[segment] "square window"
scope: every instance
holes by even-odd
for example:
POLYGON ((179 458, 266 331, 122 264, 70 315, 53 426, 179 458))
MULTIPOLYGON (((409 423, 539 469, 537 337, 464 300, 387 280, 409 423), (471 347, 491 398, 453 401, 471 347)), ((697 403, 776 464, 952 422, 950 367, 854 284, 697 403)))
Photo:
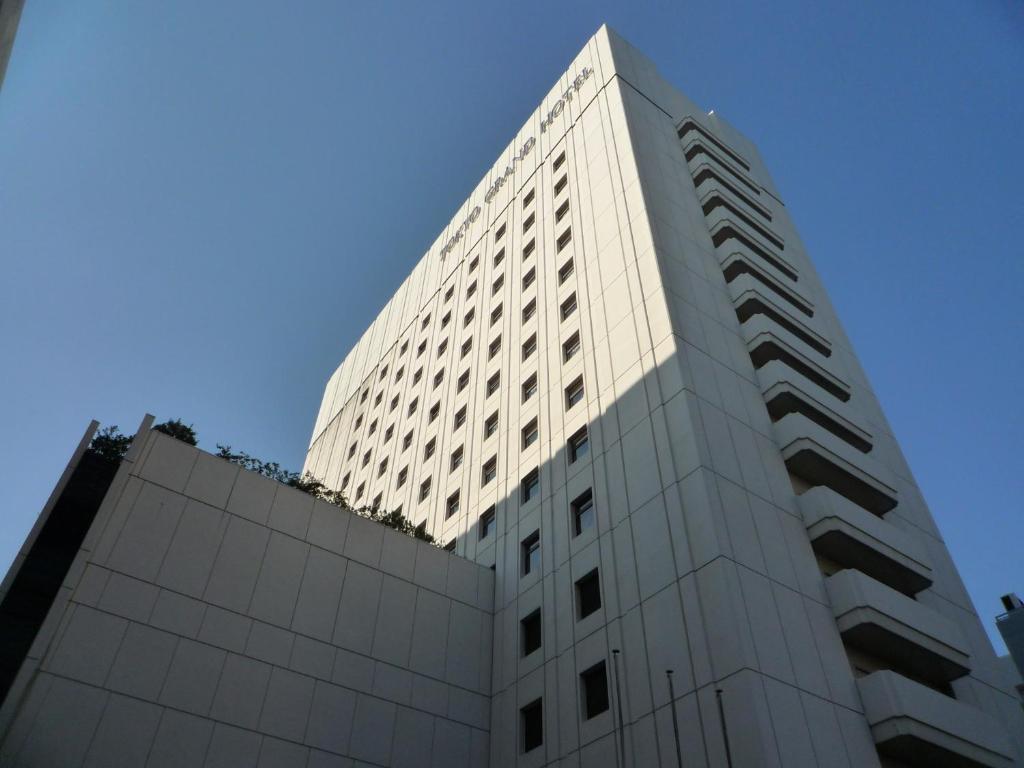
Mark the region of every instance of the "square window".
POLYGON ((402 345, 400 349, 400 355, 404 355, 407 351, 408 350, 409 342, 407 339, 402 345))
POLYGON ((468 287, 466 295, 467 299, 472 296, 476 292, 477 288, 477 281, 474 280, 468 287))
POLYGON ((397 407, 401 398, 397 394, 391 401, 389 407, 389 412, 393 412, 397 407))
POLYGON ((383 395, 383 392, 377 392, 379 393, 375 396, 374 405, 375 406, 379 405, 381 403, 383 395))
POLYGON ((460 358, 464 358, 468 355, 472 348, 472 337, 464 341, 461 348, 460 353, 460 358))
POLYGON ((447 312, 442 318, 441 327, 444 328, 450 323, 451 319, 451 312, 447 312))
POLYGON ((522 752, 527 753, 543 745, 543 715, 542 700, 538 699, 523 707, 520 711, 520 739, 522 752))
POLYGON ((431 423, 437 419, 439 415, 440 409, 440 403, 435 403, 431 408, 429 414, 429 422, 431 423))
POLYGON ((580 350, 581 346, 579 333, 575 332, 566 342, 563 343, 563 361, 566 362, 573 358, 580 350))
POLYGON ((388 371, 388 366, 385 365, 380 371, 379 380, 383 380, 386 376, 388 371))
POLYGON ((351 477, 351 473, 346 473, 342 481, 341 486, 341 490, 345 490, 349 484, 351 477))
POLYGON ((542 644, 542 635, 541 612, 539 607, 520 621, 520 638, 521 656, 525 657, 529 655, 540 648, 542 644))
POLYGON ((348 458, 351 459, 354 455, 356 451, 358 446, 357 443, 353 443, 350 447, 348 453, 348 458))
POLYGON ((419 501, 424 501, 429 497, 431 486, 431 478, 427 478, 426 480, 421 483, 419 494, 419 501))
POLYGON ((469 326, 472 322, 475 316, 475 308, 471 308, 464 316, 464 328, 469 326))
POLYGON ((487 383, 486 394, 488 397, 498 391, 500 387, 501 378, 500 371, 490 377, 487 383))
POLYGON ((368 396, 369 392, 368 388, 367 390, 365 390, 361 393, 360 402, 361 403, 365 402, 368 396))
POLYGON ((479 539, 482 540, 486 538, 494 532, 496 526, 495 507, 491 505, 480 517, 478 526, 479 534, 479 539))
POLYGON ((436 447, 436 438, 431 438, 424 447, 424 460, 428 459, 434 454, 436 447))
POLYGON ((403 439, 403 443, 402 447, 404 451, 411 447, 412 442, 413 438, 413 431, 408 432, 403 439))
POLYGON ((378 425, 378 421, 375 419, 370 425, 368 432, 370 435, 374 434, 376 430, 378 425))
POLYGON ((556 183, 554 186, 554 195, 556 196, 562 192, 567 186, 567 175, 563 175, 556 183))
POLYGON ((535 216, 532 212, 524 221, 523 225, 523 229, 524 233, 533 225, 535 221, 535 216))
POLYGON ((521 503, 525 504, 537 497, 540 491, 539 470, 535 469, 527 474, 522 481, 521 488, 521 503))
POLYGON ((496 294, 500 291, 503 286, 504 282, 504 275, 500 275, 494 282, 492 286, 492 296, 496 294))
POLYGON ((359 500, 363 496, 365 489, 365 483, 361 483, 357 488, 356 495, 356 500, 359 500))
POLYGON ((377 475, 380 477, 384 475, 387 469, 388 463, 388 459, 386 458, 380 462, 377 475))
POLYGON ((455 415, 453 424, 455 429, 457 429, 466 423, 466 407, 464 406, 458 410, 455 415))
POLYGON ((499 421, 497 412, 495 412, 485 421, 484 430, 484 439, 488 438, 497 432, 499 421))
POLYGON ((524 261, 526 259, 535 251, 535 240, 531 239, 524 248, 522 257, 524 261))
POLYGON ((582 375, 575 380, 566 388, 565 393, 566 409, 570 409, 584 398, 584 385, 582 375))
POLYGON ((412 415, 416 412, 418 404, 418 397, 409 404, 408 411, 408 415, 412 415))
POLYGON ((460 502, 460 492, 457 491, 450 496, 449 496, 446 502, 445 520, 449 519, 458 513, 460 502))
POLYGON ((568 455, 570 464, 574 463, 585 456, 589 453, 589 439, 587 427, 583 427, 571 436, 568 441, 568 455))
POLYGON ((535 194, 535 190, 531 189, 525 196, 522 204, 524 208, 528 206, 534 199, 535 194))
POLYGON ((468 370, 462 373, 458 379, 457 386, 457 391, 462 392, 468 386, 470 378, 470 373, 468 370))
POLYGON ((535 298, 532 298, 524 308, 522 312, 522 322, 524 323, 534 316, 536 311, 537 303, 535 298))
POLYGON ((561 221, 569 212, 569 203, 567 199, 555 212, 555 219, 556 223, 561 221))
POLYGON ((563 321, 572 315, 577 309, 577 304, 576 293, 574 292, 563 302, 560 308, 560 316, 563 321))
POLYGON ((433 386, 435 389, 440 386, 444 379, 444 369, 442 369, 436 373, 433 382, 433 386))
POLYGON ((499 304, 491 313, 490 320, 491 327, 498 322, 502 316, 503 312, 503 305, 499 304))
POLYGON ((525 360, 529 358, 537 349, 537 337, 535 333, 522 345, 522 359, 525 360))
POLYGON ((479 263, 479 256, 475 256, 472 260, 469 265, 469 271, 474 271, 478 267, 479 263))
POLYGON ((426 329, 428 326, 430 319, 430 314, 428 313, 423 319, 421 323, 421 330, 426 329))
POLYGON ((362 458, 361 466, 365 467, 369 464, 371 453, 370 451, 367 451, 362 458))
POLYGON ((447 348, 448 344, 448 340, 446 339, 439 344, 437 351, 437 356, 443 355, 447 348))
POLYGON ((521 542, 521 575, 525 576, 531 573, 539 571, 540 567, 540 540, 539 531, 535 531, 521 542))
POLYGON ((563 265, 559 270, 558 274, 559 284, 564 284, 573 273, 574 271, 574 263, 571 259, 563 265))
MULTIPOLYGON (((572 237, 571 233, 571 229, 567 229, 558 239, 556 242, 556 252, 560 252, 566 248, 571 241, 572 237)), ((560 269, 560 278, 562 273, 560 269)), ((569 273, 571 275, 571 267, 569 273)))
POLYGON ((457 540, 454 538, 444 545, 443 549, 448 552, 454 552, 456 547, 457 540))
POLYGON ((493 258, 493 266, 496 267, 503 261, 505 256, 505 252, 504 248, 500 248, 497 252, 493 258))
POLYGON ((422 356, 426 349, 427 343, 425 340, 418 346, 417 352, 417 356, 422 356))
POLYGON ((495 240, 496 242, 502 238, 506 231, 506 227, 503 223, 497 230, 495 234, 495 240))
POLYGON ((405 483, 407 479, 408 475, 408 467, 405 467, 400 470, 396 479, 396 488, 401 488, 405 483))
POLYGON ((584 718, 588 720, 608 710, 609 706, 609 696, 605 661, 601 661, 580 674, 580 678, 584 718))
POLYGON ((444 301, 446 302, 450 301, 453 297, 455 288, 451 285, 447 290, 444 297, 444 301))
POLYGON ((361 426, 363 419, 362 415, 358 415, 355 421, 355 428, 357 429, 361 426))
POLYGON ((422 368, 418 368, 413 377, 413 384, 417 383, 421 380, 422 376, 422 368))
POLYGON ((563 150, 553 162, 552 170, 555 171, 559 169, 564 162, 566 158, 565 152, 563 150))
POLYGON ((523 278, 522 283, 522 289, 525 290, 535 281, 536 273, 535 268, 531 268, 526 274, 523 278))
POLYGON ((482 485, 485 486, 495 479, 497 472, 497 467, 496 456, 488 460, 484 465, 482 471, 482 485))
POLYGON ((601 601, 598 568, 595 568, 575 583, 575 588, 577 611, 577 620, 582 620, 601 608, 601 601))
POLYGON ((404 375, 404 365, 398 369, 395 375, 395 383, 400 382, 404 375))
POLYGON ((451 455, 450 460, 450 471, 453 471, 460 467, 463 461, 463 453, 464 455, 463 447, 459 446, 451 455))
POLYGON ((595 525, 595 515, 592 490, 588 489, 571 503, 570 508, 572 523, 573 535, 578 536, 595 525))
POLYGON ((492 359, 497 356, 500 351, 501 347, 501 336, 498 336, 491 342, 488 348, 488 360, 492 359))
POLYGON ((522 430, 522 450, 530 447, 533 443, 537 441, 539 433, 538 426, 538 420, 534 417, 522 430))
POLYGON ((533 374, 522 384, 522 402, 528 401, 537 391, 537 375, 533 374))

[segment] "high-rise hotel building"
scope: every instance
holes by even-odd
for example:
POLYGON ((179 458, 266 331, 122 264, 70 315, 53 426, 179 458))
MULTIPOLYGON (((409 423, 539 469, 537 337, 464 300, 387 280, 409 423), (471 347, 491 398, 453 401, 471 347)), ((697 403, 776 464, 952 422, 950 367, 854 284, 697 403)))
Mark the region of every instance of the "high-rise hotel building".
POLYGON ((734 765, 1010 765, 1024 753, 1024 721, 945 545, 763 160, 752 143, 715 113, 707 114, 662 79, 649 61, 605 27, 585 46, 329 380, 304 468, 355 502, 398 509, 461 555, 496 570, 489 754, 493 765, 612 765, 623 730, 626 766, 676 765, 667 671, 671 669, 685 765, 727 765, 723 720, 734 765), (621 715, 608 703, 619 687, 621 715))
POLYGON ((184 766, 677 768, 1007 766, 1024 764, 1024 718, 926 505, 756 148, 716 114, 706 114, 660 78, 651 63, 605 27, 584 48, 329 380, 304 469, 357 504, 399 511, 452 551, 432 546, 159 433, 148 418, 115 466, 86 449, 96 424, 87 432, 0 589, 0 766, 184 766))

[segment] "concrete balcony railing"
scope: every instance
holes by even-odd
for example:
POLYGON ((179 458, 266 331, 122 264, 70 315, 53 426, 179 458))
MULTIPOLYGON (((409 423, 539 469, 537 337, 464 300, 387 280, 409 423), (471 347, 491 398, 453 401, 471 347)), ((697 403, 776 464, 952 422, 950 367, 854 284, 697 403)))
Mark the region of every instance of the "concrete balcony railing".
POLYGON ((783 274, 788 280, 799 281, 799 270, 789 259, 780 253, 780 249, 762 237, 737 216, 724 207, 719 207, 704 216, 715 248, 730 254, 735 249, 737 244, 744 246, 747 250, 757 256, 759 260, 768 264, 783 274))
POLYGON ((897 505, 898 499, 891 473, 879 463, 851 446, 800 413, 790 413, 773 424, 773 431, 784 460, 790 471, 801 478, 810 486, 826 486, 863 508, 877 515, 883 515, 897 505))
POLYGON ((749 275, 744 275, 727 284, 729 292, 741 323, 758 314, 763 315, 777 323, 826 358, 832 356, 832 343, 814 328, 809 325, 793 305, 783 299, 749 275))
POLYGON ((891 663, 894 667, 922 680, 943 685, 970 672, 967 646, 959 629, 954 622, 928 606, 920 603, 856 570, 849 569, 838 572, 826 580, 826 586, 838 628, 845 643, 891 663))
POLYGON ((816 552, 847 568, 854 568, 900 592, 911 596, 932 585, 932 571, 923 547, 916 539, 824 486, 818 486, 797 497, 812 546, 816 552))
POLYGON ((805 294, 802 287, 777 271, 761 260, 740 244, 736 243, 733 249, 720 249, 718 253, 720 265, 728 283, 744 277, 748 277, 774 294, 779 296, 803 316, 813 319, 815 305, 805 294))
POLYGON ((820 389, 816 386, 806 387, 807 379, 790 370, 789 375, 761 391, 773 422, 780 420, 790 413, 800 413, 862 453, 870 453, 873 449, 873 435, 855 422, 849 409, 833 398, 822 397, 820 389))
POLYGON ((779 361, 796 371, 833 397, 842 402, 848 402, 851 396, 849 385, 830 367, 831 363, 810 348, 800 339, 773 321, 761 315, 754 315, 741 324, 741 332, 746 343, 752 361, 758 369, 773 361, 779 361))
POLYGON ((1007 735, 1000 724, 988 714, 943 695, 891 671, 877 671, 857 681, 866 717, 879 752, 911 766, 926 768, 963 768, 981 766, 988 768, 1010 768, 1013 764, 1011 748, 1007 735))

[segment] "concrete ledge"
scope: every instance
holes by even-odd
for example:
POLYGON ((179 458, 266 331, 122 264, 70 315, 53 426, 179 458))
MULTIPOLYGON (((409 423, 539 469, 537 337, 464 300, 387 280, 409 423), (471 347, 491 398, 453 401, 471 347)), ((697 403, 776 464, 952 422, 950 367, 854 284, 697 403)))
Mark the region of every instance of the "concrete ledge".
POLYGON ((1007 735, 997 721, 987 714, 903 677, 886 669, 856 680, 871 732, 880 753, 903 761, 910 766, 953 768, 980 766, 991 768, 1009 768, 1013 765, 1011 748, 1007 735))
POLYGON ((781 303, 769 289, 749 275, 745 275, 728 284, 728 288, 740 322, 744 322, 753 316, 759 314, 771 319, 825 357, 830 357, 832 353, 832 346, 830 341, 791 312, 788 304, 781 303))
MULTIPOLYGON (((815 396, 792 381, 779 381, 762 392, 770 415, 773 421, 780 420, 790 413, 800 413, 862 453, 870 453, 873 448, 872 435, 846 415, 841 403, 835 403, 836 407, 825 404, 821 398, 815 396)), ((788 378, 797 379, 797 374, 788 378)))
MULTIPOLYGON (((780 361, 803 376, 841 402, 847 402, 851 397, 849 385, 835 373, 802 350, 807 347, 804 342, 777 324, 762 316, 754 316, 741 324, 741 331, 755 367, 759 369, 773 361, 780 361)), ((762 390, 766 386, 762 380, 762 390)))
POLYGON ((791 305, 804 315, 810 318, 814 316, 814 303, 789 279, 768 264, 762 261, 740 243, 736 243, 735 248, 727 252, 722 249, 718 250, 719 262, 728 283, 747 275, 755 282, 765 287, 786 300, 791 305))
POLYGON ((734 243, 741 243, 753 253, 782 273, 789 279, 795 281, 799 281, 799 269, 779 253, 777 247, 758 235, 744 222, 724 208, 718 207, 705 216, 711 238, 716 248, 723 248, 730 252, 735 250, 734 243))

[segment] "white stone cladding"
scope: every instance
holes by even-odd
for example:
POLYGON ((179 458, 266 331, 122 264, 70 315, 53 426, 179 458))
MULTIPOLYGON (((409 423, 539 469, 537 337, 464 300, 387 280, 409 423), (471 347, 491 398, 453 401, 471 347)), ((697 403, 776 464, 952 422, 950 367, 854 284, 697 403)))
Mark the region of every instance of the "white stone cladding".
POLYGON ((1021 709, 997 672, 995 656, 919 490, 757 149, 722 118, 704 112, 660 78, 649 61, 605 27, 584 48, 329 380, 304 468, 354 501, 398 509, 460 553, 496 570, 491 766, 616 765, 616 707, 588 720, 581 713, 580 672, 620 649, 625 749, 629 766, 675 764, 665 669, 674 669, 679 724, 688 765, 725 765, 716 689, 720 691, 734 765, 873 765, 905 757, 905 742, 874 726, 854 680, 892 670, 885 638, 864 621, 839 633, 824 579, 849 567, 883 580, 957 628, 970 660, 967 675, 925 674, 923 686, 908 671, 928 664, 925 651, 902 670, 909 685, 984 719, 1004 741, 972 745, 945 733, 941 757, 1011 765, 1024 751, 1021 709), (544 745, 523 754, 520 708, 539 698, 543 700, 544 745), (579 621, 573 583, 598 568, 602 608, 579 621), (520 652, 520 620, 541 610, 543 646, 524 658, 520 652), (586 490, 592 493, 597 524, 574 536, 571 505, 586 490), (809 531, 799 499, 812 487, 816 502, 840 511, 809 531), (523 576, 521 544, 539 533, 542 568, 523 576), (583 460, 568 462, 566 441, 586 427, 590 451, 583 460), (522 502, 523 479, 538 470, 539 493, 522 502), (566 408, 566 389, 582 376, 582 401, 566 408), (481 538, 480 516, 494 506, 495 529, 481 538), (563 348, 578 332, 580 351, 566 362, 563 348), (537 375, 537 394, 523 402, 522 384, 537 375), (523 447, 523 432, 536 418, 538 439, 523 447), (577 309, 564 320, 559 309, 574 294, 577 309), (493 199, 485 199, 497 179, 507 179, 493 199), (488 382, 498 373, 501 387, 488 395, 488 382), (906 557, 891 544, 906 541, 906 557), (493 458, 495 479, 484 482, 493 458))

